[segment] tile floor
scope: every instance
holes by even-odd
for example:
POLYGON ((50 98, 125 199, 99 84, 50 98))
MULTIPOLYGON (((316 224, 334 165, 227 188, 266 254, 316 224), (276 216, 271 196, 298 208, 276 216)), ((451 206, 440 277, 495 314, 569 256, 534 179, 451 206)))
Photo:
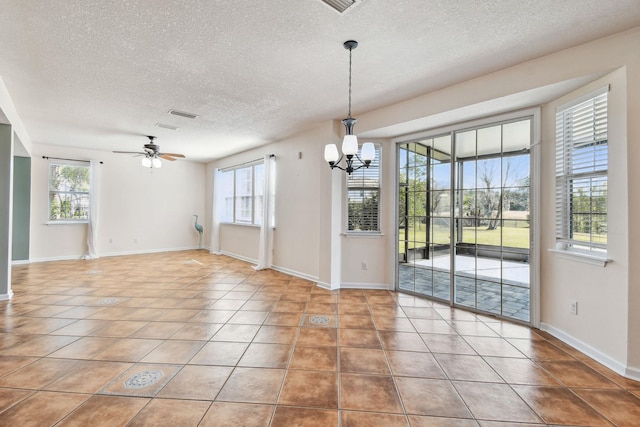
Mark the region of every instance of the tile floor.
POLYGON ((427 300, 387 291, 346 290, 332 293, 303 280, 269 270, 257 272, 244 262, 199 251, 106 258, 92 261, 66 261, 13 266, 14 300, 0 304, 0 426, 357 426, 439 426, 443 427, 568 425, 575 426, 640 426, 640 383, 623 378, 547 334, 515 324, 454 309, 427 300))

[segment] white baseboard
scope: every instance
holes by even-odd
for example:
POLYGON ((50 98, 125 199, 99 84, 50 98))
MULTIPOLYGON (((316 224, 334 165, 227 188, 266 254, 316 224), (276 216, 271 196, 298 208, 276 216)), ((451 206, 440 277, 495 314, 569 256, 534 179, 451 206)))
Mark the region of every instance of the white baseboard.
POLYGON ((551 325, 541 322, 540 329, 547 332, 600 363, 617 373, 625 377, 638 381, 640 381, 640 369, 628 366, 595 348, 594 347, 551 325))
POLYGON ((337 288, 332 288, 330 284, 322 282, 317 282, 318 286, 325 289, 329 290, 352 289, 358 289, 381 290, 390 290, 394 289, 390 285, 382 283, 363 283, 347 282, 341 283, 337 288))
POLYGON ((631 367, 627 367, 625 370, 625 377, 638 381, 640 381, 640 368, 631 367))
POLYGON ((7 301, 11 299, 13 295, 13 293, 10 289, 9 293, 1 294, 0 295, 0 301, 7 301))
POLYGON ((254 264, 257 264, 257 260, 240 255, 232 253, 225 251, 221 251, 220 254, 223 255, 228 256, 232 258, 239 259, 239 260, 254 264))
POLYGON ((318 277, 287 268, 278 266, 272 266, 271 269, 280 272, 296 277, 307 280, 309 281, 318 283, 318 277))
POLYGON ((350 282, 346 282, 341 284, 340 289, 360 289, 383 290, 393 290, 394 287, 391 285, 383 283, 362 283, 350 282))
MULTIPOLYGON (((138 255, 155 253, 172 252, 191 250, 197 250, 200 248, 197 246, 188 246, 190 247, 168 248, 156 249, 152 249, 133 251, 124 251, 114 252, 98 253, 99 257, 111 257, 115 256, 138 255)), ((46 262, 59 261, 74 260, 78 260, 82 259, 83 255, 71 255, 67 256, 54 257, 40 258, 36 258, 29 261, 32 263, 46 262)))
POLYGON ((10 263, 13 265, 21 265, 30 264, 31 261, 27 259, 28 260, 14 260, 10 263))

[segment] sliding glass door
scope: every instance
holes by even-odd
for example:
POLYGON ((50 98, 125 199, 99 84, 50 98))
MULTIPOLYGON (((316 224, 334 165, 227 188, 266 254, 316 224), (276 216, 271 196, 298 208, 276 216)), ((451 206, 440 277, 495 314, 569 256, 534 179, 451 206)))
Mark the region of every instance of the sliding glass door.
POLYGON ((532 138, 532 118, 527 118, 468 129, 461 129, 397 145, 398 169, 398 240, 397 289, 426 296, 476 310, 530 323, 530 271, 529 264, 531 247, 530 188, 530 149, 532 138))

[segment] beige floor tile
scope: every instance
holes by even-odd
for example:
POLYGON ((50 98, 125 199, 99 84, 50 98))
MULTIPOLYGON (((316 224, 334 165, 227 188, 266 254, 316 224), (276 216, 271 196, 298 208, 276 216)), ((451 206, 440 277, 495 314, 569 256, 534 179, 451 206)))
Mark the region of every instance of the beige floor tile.
POLYGON ((216 397, 232 371, 232 367, 212 366, 201 366, 196 365, 183 367, 159 393, 156 397, 163 398, 179 399, 208 400, 213 401, 216 397))
POLYGON ((206 341, 210 340, 223 325, 224 324, 202 323, 188 323, 187 325, 171 335, 170 339, 189 340, 197 340, 206 341))
POLYGON ((504 382, 500 376, 486 363, 482 357, 470 355, 438 354, 434 354, 434 356, 449 378, 453 380, 489 382, 504 382))
POLYGON ((256 404, 250 404, 226 402, 214 402, 205 415, 198 427, 237 427, 243 425, 249 427, 268 427, 275 406, 256 404))
POLYGON ((395 351, 387 351, 386 354, 393 375, 398 376, 418 377, 440 379, 446 379, 446 376, 431 353, 423 353, 395 351))
POLYGON ((81 363, 74 360, 44 358, 23 367, 0 379, 0 387, 7 387, 38 390, 42 389, 52 382, 62 377, 81 363))
POLYGON ((88 361, 79 361, 66 374, 45 387, 46 390, 53 391, 84 393, 96 393, 110 382, 132 366, 130 363, 88 361))
POLYGON ((16 404, 0 415, 0 427, 35 427, 50 426, 55 424, 62 419, 88 399, 91 395, 71 393, 63 393, 39 391, 16 404))
POLYGON ((337 371, 338 365, 338 359, 336 347, 306 347, 296 346, 293 353, 289 367, 291 369, 313 370, 328 371, 337 371))
POLYGON ((199 423, 210 406, 211 402, 171 399, 152 399, 131 421, 126 427, 143 427, 147 426, 162 427, 196 427, 199 423))
POLYGON ((149 399, 128 397, 110 396, 92 396, 78 408, 61 422, 56 426, 63 427, 84 427, 90 425, 93 427, 108 427, 116 425, 125 425, 148 403, 149 399))
POLYGON ((163 342, 160 340, 138 339, 119 339, 106 349, 92 357, 96 360, 112 361, 131 362, 136 362, 140 360, 155 348, 163 342))
POLYGON ((163 342, 141 359, 141 362, 146 363, 158 363, 181 364, 187 363, 195 354, 201 350, 205 343, 201 341, 168 340, 163 342))
POLYGON ((585 389, 574 389, 574 392, 580 397, 606 417, 620 427, 631 427, 640 424, 640 398, 625 390, 607 390, 585 389))
MULTIPOLYGON (((29 390, 21 390, 10 388, 0 388, 0 413, 6 410, 35 393, 35 391, 29 390)), ((1 413, 0 417, 2 417, 1 413)))
POLYGON ((384 351, 377 349, 340 347, 339 351, 340 363, 340 371, 347 373, 375 374, 382 375, 390 375, 389 366, 386 359, 384 351))
POLYGON ((189 362, 189 364, 214 365, 231 366, 235 366, 243 355, 249 345, 248 343, 222 342, 208 342, 203 347, 189 362))
POLYGON ((491 420, 508 422, 533 423, 543 422, 521 398, 512 390, 510 386, 503 384, 472 382, 454 382, 455 387, 476 419, 491 420))
POLYGON ((609 422, 593 408, 567 388, 555 387, 513 386, 513 388, 524 400, 540 417, 545 422, 549 424, 560 425, 570 425, 593 426, 597 427, 604 426, 612 426, 609 422))
POLYGON ((338 329, 339 341, 339 345, 342 347, 354 347, 380 349, 382 346, 377 331, 373 330, 351 329, 338 329))
POLYGON ((292 349, 292 345, 284 344, 251 343, 237 365, 245 367, 279 368, 286 368, 290 358, 292 349))
POLYGON ((334 328, 326 328, 304 327, 300 329, 300 332, 296 344, 300 346, 337 346, 337 337, 338 331, 334 328))
POLYGON ((178 331, 188 324, 187 323, 181 322, 151 322, 151 323, 138 330, 131 335, 132 338, 167 339, 172 336, 178 331))
POLYGON ((250 325, 230 324, 226 324, 213 336, 212 341, 246 342, 251 342, 260 328, 260 325, 250 325))
POLYGON ((216 401, 225 401, 247 403, 275 404, 282 384, 285 370, 280 369, 249 368, 236 368, 231 375, 217 397, 216 401))
POLYGON ((391 376, 370 375, 340 374, 340 395, 341 409, 370 412, 403 413, 402 406, 393 380, 391 376))
POLYGON ((283 388, 278 401, 279 405, 311 407, 327 408, 338 409, 338 389, 337 374, 331 372, 309 371, 302 371, 290 370, 286 376, 283 388))
POLYGON ((341 423, 342 427, 372 427, 376 426, 395 427, 409 427, 406 415, 373 413, 369 412, 341 411, 341 423))
POLYGON ((436 416, 458 418, 472 418, 471 414, 451 383, 451 381, 421 378, 397 377, 396 382, 407 414, 436 416))
POLYGON ((272 420, 271 427, 287 427, 291 426, 308 427, 320 426, 327 427, 338 427, 339 423, 337 410, 312 409, 308 408, 277 407, 272 420))

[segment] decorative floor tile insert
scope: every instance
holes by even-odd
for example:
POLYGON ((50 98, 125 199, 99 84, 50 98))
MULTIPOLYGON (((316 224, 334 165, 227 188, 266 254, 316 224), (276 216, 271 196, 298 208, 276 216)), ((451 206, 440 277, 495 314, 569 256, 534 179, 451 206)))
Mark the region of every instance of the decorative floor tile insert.
POLYGON ((302 320, 302 326, 320 327, 324 327, 337 328, 337 320, 335 315, 323 314, 305 314, 302 320))
POLYGON ((139 364, 132 367, 126 371, 102 389, 99 393, 101 394, 146 397, 153 397, 178 373, 182 366, 180 365, 157 365, 139 364))
POLYGON ((146 387, 154 384, 158 382, 164 375, 162 371, 158 369, 151 370, 145 370, 137 373, 131 376, 125 380, 124 385, 124 389, 142 389, 146 387))

